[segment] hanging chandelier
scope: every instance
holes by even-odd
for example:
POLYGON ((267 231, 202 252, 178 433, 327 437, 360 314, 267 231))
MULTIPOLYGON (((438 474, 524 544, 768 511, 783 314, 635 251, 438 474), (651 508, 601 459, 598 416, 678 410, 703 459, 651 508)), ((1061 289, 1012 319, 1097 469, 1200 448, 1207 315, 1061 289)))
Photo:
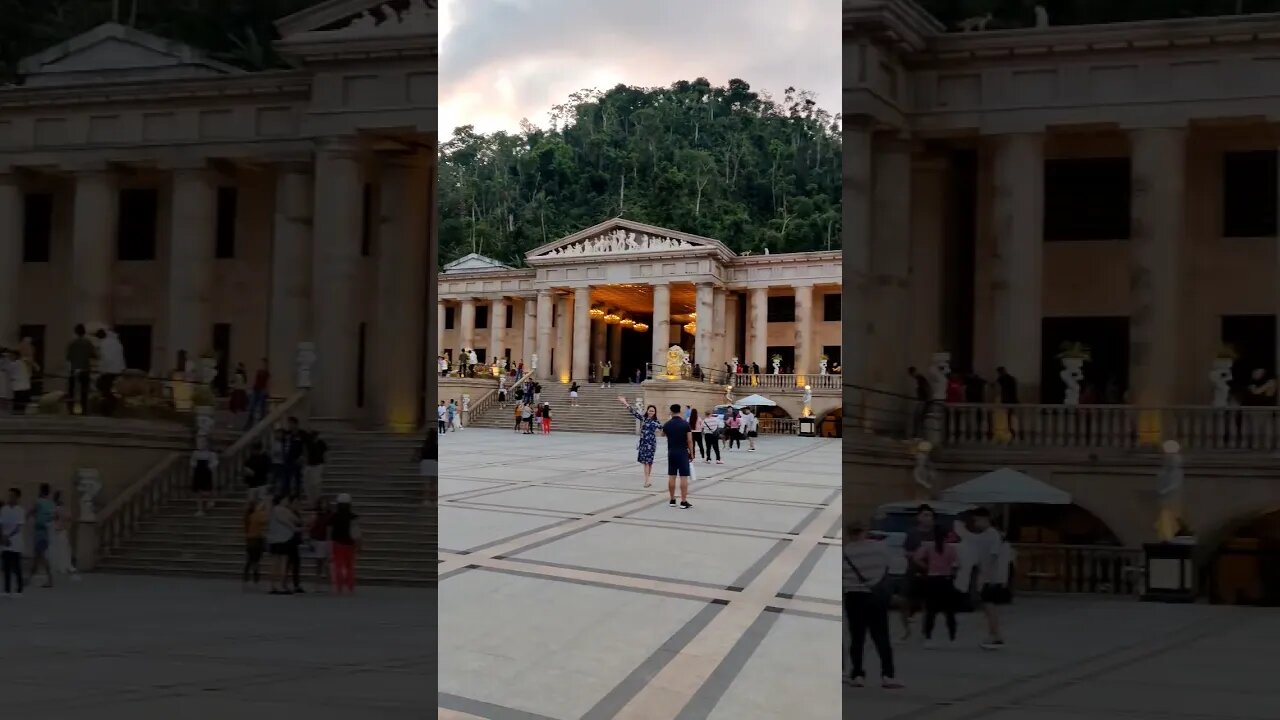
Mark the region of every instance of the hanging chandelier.
POLYGON ((649 326, 642 322, 635 322, 632 326, 635 331, 643 333, 649 331, 649 326))
POLYGON ((696 322, 692 321, 687 323, 683 326, 683 330, 691 335, 696 333, 696 322))
POLYGON ((597 307, 592 307, 589 311, 589 316, 593 319, 599 319, 605 316, 605 310, 601 308, 597 307))
POLYGON ((621 319, 618 315, 613 313, 609 313, 603 317, 603 321, 607 324, 611 325, 615 325, 620 323, 621 319))
POLYGON ((635 320, 631 318, 627 317, 623 317, 620 321, 620 325, 625 327, 629 327, 634 326, 635 320))

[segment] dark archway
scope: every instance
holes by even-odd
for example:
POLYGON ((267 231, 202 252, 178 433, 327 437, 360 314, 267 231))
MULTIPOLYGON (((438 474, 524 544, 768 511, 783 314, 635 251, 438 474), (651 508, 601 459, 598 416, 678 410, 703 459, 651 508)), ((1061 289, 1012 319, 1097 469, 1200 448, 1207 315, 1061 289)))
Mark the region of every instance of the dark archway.
POLYGON ((843 407, 839 406, 824 413, 816 415, 818 418, 816 430, 819 437, 830 438, 838 438, 842 437, 843 420, 843 407))
POLYGON ((1201 566, 1203 582, 1202 592, 1212 603, 1280 607, 1280 507, 1229 523, 1220 533, 1207 539, 1211 554, 1201 566))

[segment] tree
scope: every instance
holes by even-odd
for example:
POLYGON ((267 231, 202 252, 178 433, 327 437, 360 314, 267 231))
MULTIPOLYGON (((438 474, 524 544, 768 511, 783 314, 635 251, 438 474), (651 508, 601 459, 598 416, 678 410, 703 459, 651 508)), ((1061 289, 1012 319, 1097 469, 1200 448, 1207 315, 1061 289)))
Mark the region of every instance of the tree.
POLYGON ((839 118, 819 108, 811 93, 790 88, 781 104, 755 91, 740 78, 718 88, 703 77, 652 89, 620 85, 606 91, 582 90, 552 108, 547 130, 525 122, 518 133, 479 134, 470 126, 459 127, 440 150, 439 175, 440 241, 442 262, 478 251, 517 266, 530 249, 616 216, 717 238, 736 251, 798 251, 840 248, 839 210, 841 177, 839 118))

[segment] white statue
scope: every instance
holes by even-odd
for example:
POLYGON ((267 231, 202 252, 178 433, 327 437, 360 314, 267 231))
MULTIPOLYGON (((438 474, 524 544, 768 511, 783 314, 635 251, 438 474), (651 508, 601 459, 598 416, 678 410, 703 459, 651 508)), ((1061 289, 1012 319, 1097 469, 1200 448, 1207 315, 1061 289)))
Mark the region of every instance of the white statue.
POLYGON ((462 397, 462 412, 469 412, 470 395, 465 393, 464 393, 462 397))
POLYGON ((925 490, 931 491, 933 487, 933 469, 930 460, 930 455, 931 445, 928 443, 921 443, 918 447, 915 456, 915 465, 913 471, 913 479, 916 484, 925 490))
POLYGON ((505 372, 508 366, 508 359, 504 356, 498 360, 498 365, 501 371, 505 372))
POLYGON ((933 353, 928 372, 934 401, 945 402, 948 382, 951 374, 950 353, 946 352, 933 353))
POLYGON ((812 401, 812 391, 811 386, 805 385, 803 389, 803 394, 802 401, 803 405, 807 408, 811 405, 812 401))
POLYGON ((1049 16, 1046 8, 1042 5, 1037 4, 1034 8, 1035 20, 1035 28, 1048 28, 1050 24, 1049 16))
POLYGON ((989 12, 984 15, 971 17, 959 22, 958 27, 961 32, 985 31, 988 23, 993 18, 992 13, 989 12))
POLYGON ((725 386, 725 393, 724 395, 726 404, 730 404, 730 405, 734 402, 733 395, 733 385, 730 384, 725 386))
POLYGON ((468 364, 473 366, 478 364, 478 358, 477 354, 474 349, 468 349, 468 364))
POLYGON ((819 360, 819 365, 820 375, 828 375, 828 360, 824 357, 819 360))
POLYGON ((535 352, 531 356, 530 367, 532 371, 536 372, 538 365, 538 356, 535 352))
POLYGON ((1230 384, 1233 379, 1232 367, 1235 362, 1230 358, 1223 357, 1215 359, 1213 367, 1209 374, 1209 379, 1213 387, 1213 395, 1212 406, 1216 408, 1224 408, 1229 405, 1230 397, 1230 384))
POLYGON ((782 374, 780 373, 781 357, 779 356, 774 356, 772 359, 772 374, 777 375, 782 374))
POLYGON ((214 408, 207 406, 200 406, 195 408, 194 417, 197 443, 202 441, 207 442, 213 431, 216 423, 213 412, 214 408))
POLYGON ((687 360, 687 355, 679 345, 671 345, 667 352, 667 376, 675 378, 683 377, 685 367, 687 360))
POLYGON ((312 368, 317 359, 314 343, 310 342, 299 342, 296 358, 296 369, 295 384, 298 389, 309 389, 312 385, 311 374, 312 368))
POLYGON ((1183 461, 1178 443, 1174 441, 1166 441, 1163 446, 1164 462, 1157 480, 1156 494, 1158 498, 1159 508, 1156 524, 1157 534, 1161 541, 1169 542, 1177 536, 1182 520, 1183 461))
POLYGON ((80 508, 79 522, 92 522, 96 521, 95 497, 101 489, 98 470, 83 468, 77 471, 77 490, 79 494, 80 508))
POLYGON ((1081 388, 1080 383, 1084 379, 1083 366, 1085 361, 1083 357, 1068 357, 1061 358, 1064 369, 1060 373, 1060 377, 1064 384, 1065 388, 1063 404, 1067 406, 1079 406, 1081 388))

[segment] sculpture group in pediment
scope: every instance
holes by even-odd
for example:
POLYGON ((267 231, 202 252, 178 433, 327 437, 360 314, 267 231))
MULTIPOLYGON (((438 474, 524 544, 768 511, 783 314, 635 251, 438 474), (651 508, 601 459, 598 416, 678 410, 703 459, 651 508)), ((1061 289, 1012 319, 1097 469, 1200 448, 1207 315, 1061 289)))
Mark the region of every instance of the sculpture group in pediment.
POLYGON ((680 239, 631 232, 620 229, 616 229, 610 232, 555 249, 548 254, 552 256, 575 256, 646 251, 660 251, 694 247, 693 243, 680 239))

